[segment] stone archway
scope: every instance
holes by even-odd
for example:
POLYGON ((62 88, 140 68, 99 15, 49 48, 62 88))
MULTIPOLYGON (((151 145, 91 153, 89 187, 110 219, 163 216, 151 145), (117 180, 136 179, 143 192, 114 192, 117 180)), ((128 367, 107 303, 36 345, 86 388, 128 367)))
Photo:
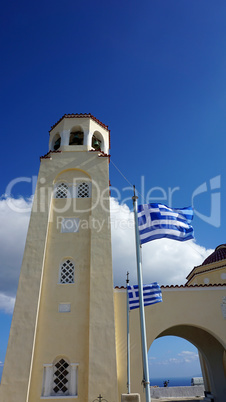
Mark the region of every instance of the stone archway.
POLYGON ((196 346, 199 351, 204 380, 205 382, 205 390, 213 394, 216 402, 225 402, 226 389, 225 366, 225 352, 224 348, 220 342, 211 334, 205 330, 201 328, 195 326, 187 325, 178 325, 169 328, 165 330, 157 336, 157 338, 168 335, 177 336, 181 337, 187 340, 196 346))
MULTIPOLYGON (((226 388, 226 379, 224 373, 226 366, 226 355, 224 355, 225 345, 225 323, 222 316, 221 305, 221 301, 225 296, 225 286, 211 286, 202 287, 197 286, 177 287, 162 287, 163 302, 145 308, 147 343, 148 350, 156 338, 167 335, 178 336, 187 340, 196 346, 201 357, 200 362, 202 366, 203 377, 206 377, 205 389, 213 394, 215 402, 225 402, 226 388)), ((126 310, 126 290, 117 289, 115 292, 115 306, 117 353, 118 379, 119 395, 126 392, 126 310)), ((140 332, 140 320, 138 308, 130 311, 130 333, 131 355, 131 388, 132 392, 138 392, 141 396, 141 401, 144 401, 142 384, 141 382, 143 373, 140 332)))

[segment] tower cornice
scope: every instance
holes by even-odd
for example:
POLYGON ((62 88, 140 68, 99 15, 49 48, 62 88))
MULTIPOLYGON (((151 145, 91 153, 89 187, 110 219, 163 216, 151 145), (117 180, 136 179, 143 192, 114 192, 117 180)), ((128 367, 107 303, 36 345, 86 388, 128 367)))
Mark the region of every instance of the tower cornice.
POLYGON ((108 126, 103 123, 91 114, 89 113, 82 113, 78 114, 65 114, 53 125, 49 131, 50 134, 52 130, 65 118, 90 118, 97 123, 102 127, 109 131, 108 128, 108 126))

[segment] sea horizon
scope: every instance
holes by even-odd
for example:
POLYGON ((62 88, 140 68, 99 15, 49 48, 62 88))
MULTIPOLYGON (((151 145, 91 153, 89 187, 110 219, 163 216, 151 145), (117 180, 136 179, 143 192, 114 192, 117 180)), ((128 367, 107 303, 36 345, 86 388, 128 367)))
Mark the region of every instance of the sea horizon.
POLYGON ((150 386, 153 386, 164 387, 164 382, 169 380, 168 387, 187 386, 191 386, 191 379, 194 377, 202 377, 202 374, 198 375, 186 376, 184 376, 166 377, 168 376, 156 377, 151 377, 150 380, 150 386))
MULTIPOLYGON (((191 386, 191 379, 194 377, 202 377, 202 374, 199 375, 187 376, 180 376, 170 377, 166 376, 158 377, 151 377, 150 380, 150 386, 153 386, 164 387, 164 382, 169 380, 168 387, 191 386)), ((0 384, 2 375, 3 367, 0 366, 0 384)))

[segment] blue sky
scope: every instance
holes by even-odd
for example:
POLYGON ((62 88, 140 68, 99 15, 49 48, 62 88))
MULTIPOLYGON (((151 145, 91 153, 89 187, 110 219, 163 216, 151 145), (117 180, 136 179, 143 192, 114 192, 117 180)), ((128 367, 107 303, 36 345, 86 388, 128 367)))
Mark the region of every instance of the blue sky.
MULTIPOLYGON (((169 241, 148 246, 144 250, 144 275, 146 281, 158 280, 161 284, 185 282, 185 278, 194 265, 198 265, 218 245, 225 242, 225 206, 226 200, 225 175, 225 157, 226 55, 225 50, 226 28, 226 3, 222 0, 161 0, 85 1, 48 1, 31 2, 25 1, 13 1, 2 4, 0 29, 1 37, 1 137, 2 145, 0 194, 5 195, 8 184, 15 178, 24 177, 31 182, 21 182, 13 187, 11 198, 29 208, 32 185, 39 168, 39 157, 48 151, 48 129, 65 113, 91 113, 111 128, 111 160, 110 171, 113 197, 122 196, 112 201, 114 205, 122 205, 125 198, 131 197, 132 193, 128 183, 119 173, 114 164, 145 198, 149 195, 149 201, 159 201, 174 207, 183 207, 192 204, 195 210, 194 224, 195 242, 188 246, 174 245, 169 241), (165 250, 163 261, 158 259, 158 250, 165 250), (149 271, 150 249, 153 256, 152 265, 149 271)), ((21 217, 11 212, 2 196, 1 201, 1 233, 0 300, 1 316, 0 361, 4 361, 11 316, 29 217, 29 211, 21 217)), ((132 259, 120 245, 125 237, 124 231, 113 230, 113 256, 115 285, 124 285, 124 272, 120 272, 120 264, 126 267, 130 266, 132 281, 136 281, 132 259)), ((177 341, 178 349, 173 352, 175 356, 186 350, 177 341)), ((131 215, 126 206, 121 212, 122 219, 131 215)), ((179 374, 172 362, 171 371, 179 374)), ((126 201, 127 206, 131 209, 131 201, 126 201)))
POLYGON ((197 377, 201 376, 201 371, 197 349, 193 345, 187 341, 181 338, 172 336, 166 336, 168 337, 160 338, 156 339, 151 346, 148 354, 149 358, 149 374, 151 378, 163 378, 167 379, 167 377, 197 377))

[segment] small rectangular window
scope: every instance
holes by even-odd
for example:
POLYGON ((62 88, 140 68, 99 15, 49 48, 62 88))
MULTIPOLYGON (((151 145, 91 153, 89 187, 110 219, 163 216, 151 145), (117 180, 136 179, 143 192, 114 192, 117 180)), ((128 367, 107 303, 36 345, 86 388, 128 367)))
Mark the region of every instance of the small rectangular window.
POLYGON ((59 306, 59 312, 63 313, 70 312, 71 310, 71 304, 69 303, 60 303, 59 306))

